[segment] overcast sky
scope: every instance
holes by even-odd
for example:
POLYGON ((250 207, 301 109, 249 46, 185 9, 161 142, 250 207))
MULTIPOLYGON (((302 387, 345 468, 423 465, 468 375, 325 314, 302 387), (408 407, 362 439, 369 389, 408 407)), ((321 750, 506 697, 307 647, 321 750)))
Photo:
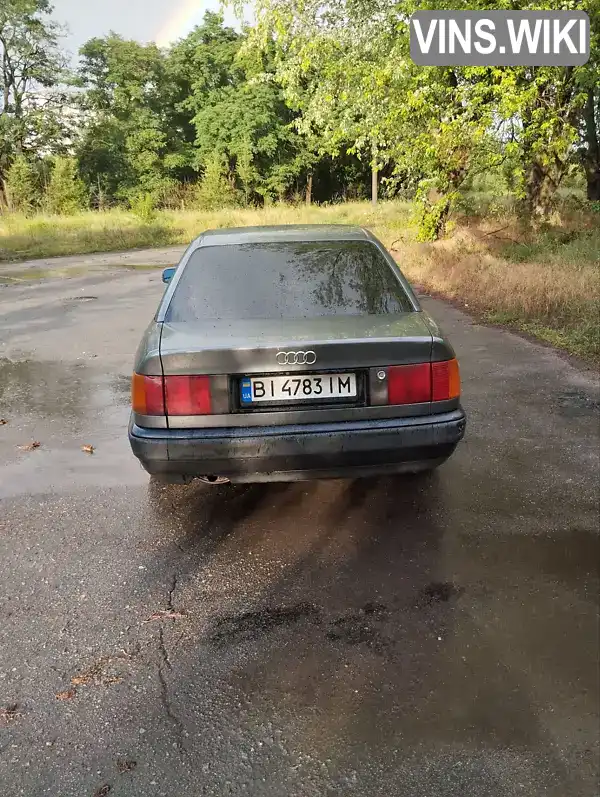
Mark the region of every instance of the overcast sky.
MULTIPOLYGON (((68 25, 70 33, 64 42, 65 48, 75 55, 82 43, 95 36, 102 36, 113 30, 127 38, 133 38, 140 41, 158 40, 159 45, 165 45, 170 37, 177 38, 185 35, 196 24, 200 24, 206 10, 219 10, 219 0, 53 0, 55 20, 68 25)), ((234 19, 232 13, 226 13, 226 24, 234 24, 234 19)))

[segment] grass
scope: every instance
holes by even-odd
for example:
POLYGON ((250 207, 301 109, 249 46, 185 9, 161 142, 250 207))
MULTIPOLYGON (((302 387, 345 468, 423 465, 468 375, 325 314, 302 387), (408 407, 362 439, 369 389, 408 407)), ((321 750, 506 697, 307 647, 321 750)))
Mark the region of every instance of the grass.
POLYGON ((161 216, 149 224, 143 224, 132 214, 118 209, 107 212, 87 212, 68 217, 39 215, 31 218, 10 214, 0 215, 0 262, 97 252, 116 251, 134 248, 162 246, 179 242, 179 231, 161 216))
POLYGON ((506 325, 595 363, 600 363, 600 217, 596 214, 567 214, 552 227, 534 235, 523 231, 514 217, 461 217, 449 238, 432 244, 417 244, 412 220, 412 204, 405 202, 382 202, 375 208, 365 201, 326 206, 275 206, 264 209, 228 209, 212 212, 188 211, 164 211, 148 224, 125 211, 90 212, 71 217, 36 217, 0 216, 0 261, 184 244, 207 228, 237 226, 296 223, 350 223, 368 227, 389 247, 408 278, 425 289, 467 306, 468 311, 485 321, 506 325))
POLYGON ((104 212, 87 212, 67 217, 36 216, 28 218, 14 214, 0 215, 0 262, 66 255, 185 244, 205 229, 260 224, 320 223, 341 223, 362 224, 378 231, 401 232, 407 226, 411 211, 410 203, 382 203, 375 209, 368 203, 357 202, 321 207, 278 205, 261 210, 234 208, 211 212, 191 211, 165 211, 157 214, 155 219, 148 223, 142 222, 131 213, 123 210, 112 210, 104 212))
POLYGON ((395 247, 394 255, 409 278, 427 290, 441 295, 466 306, 469 312, 488 322, 508 326, 594 363, 600 363, 600 224, 595 228, 553 235, 545 233, 533 241, 516 242, 514 238, 506 242, 488 237, 482 228, 464 227, 457 229, 451 238, 432 244, 420 246, 410 242, 395 247))

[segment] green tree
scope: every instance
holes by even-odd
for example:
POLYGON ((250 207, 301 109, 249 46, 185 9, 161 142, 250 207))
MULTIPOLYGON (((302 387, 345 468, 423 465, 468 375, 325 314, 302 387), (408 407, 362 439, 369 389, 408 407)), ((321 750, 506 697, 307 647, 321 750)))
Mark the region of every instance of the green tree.
POLYGON ((127 158, 125 146, 127 135, 119 121, 109 114, 100 114, 87 124, 80 138, 76 151, 81 175, 88 187, 93 206, 103 208, 117 199, 123 187, 129 187, 135 184, 135 174, 127 158))
MULTIPOLYGON (((394 0, 259 0, 256 14, 258 23, 247 45, 264 51, 277 42, 276 73, 289 104, 301 111, 300 128, 319 133, 323 148, 336 158, 343 147, 369 159, 375 172, 386 168, 404 187, 416 190, 421 204, 422 237, 440 236, 453 203, 470 175, 498 166, 507 156, 516 161, 517 187, 532 217, 547 217, 559 182, 577 156, 577 143, 582 130, 581 116, 590 88, 598 84, 597 62, 598 38, 594 33, 592 58, 586 68, 444 68, 415 66, 409 55, 408 20, 413 11, 426 9, 489 8, 489 0, 459 3, 454 0, 406 0, 400 5, 394 0)), ((600 16, 599 0, 579 0, 578 7, 587 10, 596 30, 600 16)), ((498 0, 493 7, 511 9, 530 8, 529 0, 498 0)), ((535 7, 556 8, 555 0, 544 0, 535 7)))
POLYGON ((48 212, 57 215, 67 215, 76 213, 84 208, 87 202, 86 188, 78 173, 77 162, 74 158, 62 157, 56 157, 54 163, 50 179, 45 196, 45 206, 48 212))
POLYGON ((581 155, 587 182, 587 198, 591 201, 600 202, 600 80, 598 85, 587 89, 582 122, 582 142, 581 155))
POLYGON ((40 193, 35 170, 28 159, 22 155, 18 155, 13 161, 7 172, 5 183, 5 194, 8 206, 10 210, 25 214, 29 214, 38 206, 40 193))
POLYGON ((596 0, 588 9, 591 21, 591 57, 587 64, 580 70, 578 78, 582 88, 583 96, 581 118, 579 128, 580 139, 579 156, 585 173, 587 185, 587 198, 592 201, 600 202, 600 2, 596 0))
POLYGON ((239 204, 240 197, 231 178, 227 173, 227 169, 224 157, 213 151, 207 161, 202 179, 198 186, 196 193, 196 202, 199 208, 206 210, 217 210, 224 207, 232 207, 239 204))
POLYGON ((65 57, 59 48, 60 27, 51 17, 52 7, 48 0, 3 0, 0 4, 0 179, 16 155, 27 153, 36 154, 63 151, 77 120, 64 110, 70 103, 65 87, 69 81, 65 57))
POLYGON ((103 193, 113 199, 129 200, 133 196, 150 193, 158 200, 174 181, 189 177, 191 153, 182 132, 175 123, 178 119, 173 111, 171 74, 167 70, 165 54, 153 44, 143 45, 110 33, 108 37, 89 40, 80 50, 79 81, 84 89, 82 104, 89 120, 78 148, 78 156, 82 165, 82 173, 92 194, 103 193))

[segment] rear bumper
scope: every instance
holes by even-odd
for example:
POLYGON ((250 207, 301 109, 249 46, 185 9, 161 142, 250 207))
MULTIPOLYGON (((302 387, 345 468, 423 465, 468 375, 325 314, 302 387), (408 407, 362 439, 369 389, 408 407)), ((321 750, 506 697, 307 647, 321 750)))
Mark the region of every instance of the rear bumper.
POLYGON ((144 429, 130 421, 129 438, 133 452, 149 473, 174 481, 185 481, 195 477, 211 475, 224 476, 235 482, 287 480, 419 470, 439 464, 450 456, 465 433, 466 419, 464 411, 460 408, 443 414, 422 417, 270 427, 197 429, 144 429))

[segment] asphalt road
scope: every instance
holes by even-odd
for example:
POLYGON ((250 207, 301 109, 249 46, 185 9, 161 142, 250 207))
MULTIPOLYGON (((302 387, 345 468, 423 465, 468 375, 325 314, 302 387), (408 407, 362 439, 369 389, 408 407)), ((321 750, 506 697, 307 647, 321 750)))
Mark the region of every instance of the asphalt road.
MULTIPOLYGON (((0 789, 1 797, 51 795, 55 797, 246 795, 261 797, 526 797, 586 797, 598 794, 599 693, 598 684, 598 379, 553 352, 500 330, 477 325, 459 311, 427 298, 424 302, 451 335, 461 359, 469 432, 456 454, 428 483, 409 478, 216 488, 204 486, 154 487, 135 461, 126 442, 129 379, 134 350, 163 290, 158 271, 133 269, 131 256, 126 270, 109 262, 52 267, 67 278, 31 279, 33 266, 15 267, 0 289, 0 419, 0 527, 0 789), (42 443, 35 451, 16 448, 33 440, 42 443), (15 280, 15 269, 29 272, 23 283, 15 280)), ((168 251, 153 261, 141 253, 136 264, 172 260, 168 251)))

